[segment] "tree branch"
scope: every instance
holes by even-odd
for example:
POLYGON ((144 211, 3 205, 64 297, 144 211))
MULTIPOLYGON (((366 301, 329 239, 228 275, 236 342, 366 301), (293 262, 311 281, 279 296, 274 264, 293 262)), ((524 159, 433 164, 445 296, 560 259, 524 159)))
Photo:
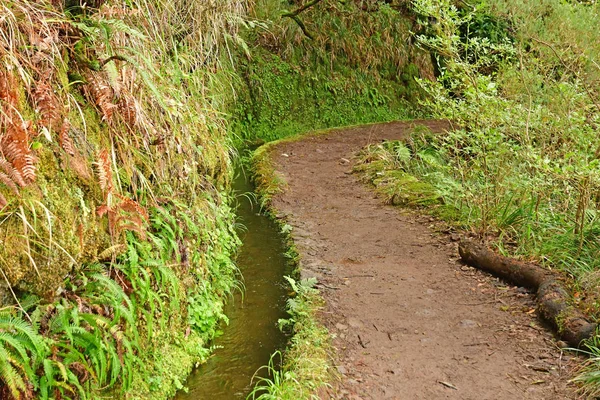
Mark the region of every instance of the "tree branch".
POLYGON ((305 25, 301 19, 297 16, 290 16, 290 18, 294 20, 302 31, 306 37, 307 37, 312 40, 314 40, 314 36, 308 31, 305 25))
POLYGON ((324 0, 313 0, 300 7, 293 11, 284 13, 283 12, 282 17, 288 17, 297 20, 293 17, 296 17, 301 13, 311 7, 319 3, 324 0))

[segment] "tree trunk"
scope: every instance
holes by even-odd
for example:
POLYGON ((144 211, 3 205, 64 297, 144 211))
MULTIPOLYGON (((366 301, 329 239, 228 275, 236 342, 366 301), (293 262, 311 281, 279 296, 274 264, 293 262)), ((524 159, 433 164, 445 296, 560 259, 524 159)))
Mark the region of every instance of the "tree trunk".
POLYGON ((496 254, 485 247, 470 240, 462 240, 459 245, 459 253, 464 262, 474 267, 488 272, 516 285, 525 287, 537 291, 538 310, 541 316, 553 326, 564 341, 574 347, 581 347, 584 341, 592 337, 596 331, 597 324, 589 322, 580 310, 570 304, 570 297, 563 285, 551 272, 531 263, 526 263, 496 254))

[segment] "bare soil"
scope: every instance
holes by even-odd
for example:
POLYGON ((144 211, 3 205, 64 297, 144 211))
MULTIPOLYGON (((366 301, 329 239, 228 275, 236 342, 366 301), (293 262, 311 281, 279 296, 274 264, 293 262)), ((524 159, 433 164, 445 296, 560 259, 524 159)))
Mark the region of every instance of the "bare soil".
POLYGON ((351 173, 353 155, 369 143, 404 138, 415 125, 426 125, 438 133, 446 128, 445 122, 392 123, 339 130, 325 136, 308 137, 301 141, 279 145, 272 153, 278 171, 288 184, 287 190, 274 198, 273 205, 294 228, 293 236, 300 253, 304 277, 316 276, 327 305, 322 320, 335 336, 336 360, 341 379, 323 398, 350 399, 576 399, 575 388, 568 384, 577 360, 574 355, 562 351, 552 335, 537 318, 533 296, 522 288, 513 287, 491 276, 461 264, 457 252, 456 234, 440 232, 436 220, 414 212, 388 206, 351 173))

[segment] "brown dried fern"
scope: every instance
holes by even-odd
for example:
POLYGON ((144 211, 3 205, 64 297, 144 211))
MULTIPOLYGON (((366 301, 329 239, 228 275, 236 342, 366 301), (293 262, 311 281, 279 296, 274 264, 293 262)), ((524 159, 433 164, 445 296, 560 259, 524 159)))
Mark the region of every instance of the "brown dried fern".
POLYGON ((105 202, 107 201, 110 194, 112 194, 114 188, 112 180, 112 171, 110 157, 108 151, 104 149, 98 154, 98 160, 94 164, 97 168, 98 178, 100 186, 105 195, 105 202))
POLYGON ((50 130, 56 129, 61 122, 61 117, 63 113, 62 105, 49 82, 49 71, 41 76, 31 96, 34 104, 36 113, 39 115, 39 121, 42 126, 50 130))
POLYGON ((136 99, 133 96, 126 92, 124 92, 117 105, 118 110, 125 123, 131 128, 132 128, 138 125, 140 112, 136 99))
POLYGON ((0 172, 0 183, 4 184, 5 185, 11 189, 15 195, 19 195, 19 190, 17 186, 13 180, 7 175, 4 173, 0 172))
POLYGON ((22 176, 18 170, 14 168, 12 164, 5 159, 0 156, 0 170, 4 172, 14 183, 21 187, 25 187, 26 184, 22 176))
POLYGON ((114 111, 117 106, 113 102, 115 95, 114 91, 108 82, 99 74, 88 71, 84 75, 87 82, 86 88, 92 100, 101 111, 103 116, 102 119, 107 122, 111 122, 114 111))
POLYGON ((14 168, 20 175, 25 183, 32 183, 35 179, 36 171, 35 162, 36 160, 29 147, 32 125, 31 121, 25 121, 19 112, 18 106, 19 106, 16 81, 13 75, 0 70, 0 132, 4 132, 0 137, 0 151, 3 156, 14 168))
POLYGON ((26 184, 33 182, 36 176, 36 159, 29 147, 29 141, 32 125, 31 121, 22 122, 19 117, 18 121, 11 120, 7 122, 7 128, 6 133, 0 142, 0 149, 5 158, 10 162, 23 178, 26 184))
MULTIPOLYGON (((0 100, 5 103, 15 108, 18 104, 18 95, 15 89, 16 85, 15 79, 13 75, 5 71, 0 70, 0 100)), ((4 109, 4 103, 3 106, 4 109)))
POLYGON ((69 155, 74 156, 76 153, 75 147, 73 142, 69 135, 69 130, 70 132, 71 125, 69 120, 65 118, 61 126, 59 133, 59 144, 63 150, 69 154, 69 155))
POLYGON ((121 204, 119 206, 121 210, 134 214, 140 215, 145 221, 149 221, 149 216, 147 210, 135 201, 129 198, 119 194, 115 193, 116 197, 121 200, 121 204))
POLYGON ((108 226, 111 237, 116 238, 120 236, 123 231, 127 230, 137 232, 143 239, 145 236, 145 225, 149 219, 149 215, 145 208, 135 201, 118 193, 114 192, 114 188, 112 180, 112 172, 109 152, 102 149, 95 164, 97 170, 99 183, 104 195, 104 202, 101 206, 97 207, 96 212, 99 217, 106 215, 108 219, 108 226))

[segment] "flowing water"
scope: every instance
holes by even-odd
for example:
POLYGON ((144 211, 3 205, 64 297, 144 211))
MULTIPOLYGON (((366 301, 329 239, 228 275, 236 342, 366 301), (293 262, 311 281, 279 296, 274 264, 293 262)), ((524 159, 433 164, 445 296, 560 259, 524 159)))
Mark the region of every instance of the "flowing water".
MULTIPOLYGON (((221 400, 244 399, 252 389, 251 379, 259 368, 268 364, 271 355, 276 351, 285 348, 286 337, 277 327, 278 319, 286 317, 285 304, 288 294, 284 284, 283 276, 290 273, 284 255, 283 240, 276 224, 260 213, 256 202, 246 193, 252 193, 253 188, 247 177, 240 172, 234 183, 238 205, 237 214, 239 223, 245 226, 238 231, 243 244, 237 260, 237 264, 243 276, 245 288, 244 295, 237 293, 225 309, 230 321, 229 325, 223 327, 223 335, 216 339, 213 344, 218 347, 208 361, 193 372, 186 383, 189 393, 179 392, 175 400, 221 400)), ((257 376, 264 376, 267 370, 263 369, 257 376)))

